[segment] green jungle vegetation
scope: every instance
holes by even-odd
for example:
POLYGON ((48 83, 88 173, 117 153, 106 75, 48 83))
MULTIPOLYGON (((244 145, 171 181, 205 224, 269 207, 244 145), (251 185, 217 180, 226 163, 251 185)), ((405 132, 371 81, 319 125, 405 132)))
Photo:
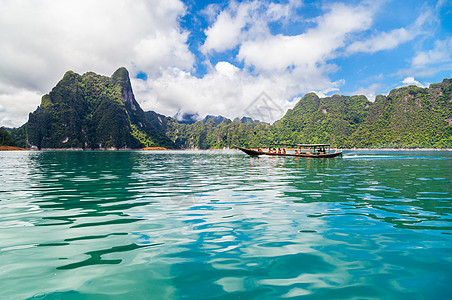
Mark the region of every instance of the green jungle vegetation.
POLYGON ((12 136, 4 127, 0 127, 0 146, 17 146, 16 141, 12 136))
POLYGON ((39 149, 54 148, 103 149, 135 149, 144 147, 159 146, 174 148, 174 144, 166 137, 149 124, 143 111, 135 99, 130 82, 128 71, 124 68, 119 68, 111 77, 101 76, 91 72, 81 75, 68 71, 57 85, 47 94, 42 97, 41 104, 35 112, 30 113, 28 122, 24 126, 25 133, 19 129, 13 131, 13 135, 23 142, 23 137, 27 146, 39 149))
POLYGON ((289 109, 283 117, 272 125, 258 122, 241 122, 237 120, 231 121, 227 119, 218 125, 210 119, 204 123, 200 121, 193 124, 180 124, 174 119, 151 112, 146 113, 148 118, 180 148, 189 149, 211 149, 237 146, 256 147, 274 144, 317 143, 331 143, 333 147, 344 148, 452 148, 452 79, 446 79, 441 83, 433 84, 428 88, 409 86, 393 90, 386 96, 378 95, 375 102, 369 102, 365 96, 345 96, 337 95, 320 99, 315 93, 309 93, 299 100, 293 109, 289 109))
POLYGON ((30 113, 28 122, 19 128, 9 130, 17 146, 41 149, 52 148, 109 149, 135 149, 158 146, 175 149, 213 149, 230 148, 234 146, 255 147, 277 144, 316 143, 331 143, 333 147, 344 148, 452 148, 452 79, 445 79, 440 83, 433 84, 428 88, 409 86, 392 90, 388 96, 379 95, 373 103, 364 96, 346 96, 338 95, 322 98, 313 93, 306 94, 282 118, 271 125, 247 118, 230 120, 219 116, 215 117, 211 116, 191 124, 180 123, 176 119, 150 111, 144 112, 135 99, 130 82, 128 71, 124 68, 119 68, 111 77, 101 76, 91 72, 81 75, 68 71, 63 78, 49 94, 43 96, 41 104, 35 112, 30 113))

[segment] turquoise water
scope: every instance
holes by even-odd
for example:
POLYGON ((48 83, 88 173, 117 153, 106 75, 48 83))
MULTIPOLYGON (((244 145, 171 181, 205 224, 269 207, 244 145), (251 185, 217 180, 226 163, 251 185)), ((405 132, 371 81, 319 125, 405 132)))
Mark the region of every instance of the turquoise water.
POLYGON ((347 152, 342 159, 304 159, 269 157, 251 158, 235 151, 168 151, 164 152, 0 152, 0 299, 278 299, 452 299, 452 152, 347 152))

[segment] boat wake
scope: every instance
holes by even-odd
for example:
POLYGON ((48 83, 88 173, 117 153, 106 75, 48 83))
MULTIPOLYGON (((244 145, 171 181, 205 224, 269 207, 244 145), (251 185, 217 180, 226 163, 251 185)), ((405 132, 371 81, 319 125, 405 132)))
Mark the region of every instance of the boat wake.
POLYGON ((396 156, 391 155, 343 155, 343 159, 384 159, 401 158, 396 156))

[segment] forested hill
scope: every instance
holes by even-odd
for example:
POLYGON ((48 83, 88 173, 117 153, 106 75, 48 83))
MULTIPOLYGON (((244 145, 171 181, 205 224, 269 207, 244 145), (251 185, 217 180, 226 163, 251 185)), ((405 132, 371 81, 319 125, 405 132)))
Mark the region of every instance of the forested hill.
POLYGON ((14 138, 11 135, 4 127, 0 127, 0 146, 16 146, 16 142, 14 138))
POLYGON ((165 117, 162 131, 180 148, 203 149, 230 147, 237 145, 248 147, 256 147, 276 143, 330 143, 335 147, 347 148, 358 147, 375 148, 379 147, 408 148, 422 147, 427 148, 452 148, 452 79, 446 79, 441 83, 433 84, 428 88, 422 88, 414 86, 403 87, 391 91, 388 96, 378 95, 375 102, 371 102, 364 96, 347 96, 335 95, 331 97, 319 98, 315 93, 309 93, 299 100, 293 108, 288 110, 284 117, 277 121, 273 125, 257 122, 244 122, 225 120, 219 124, 210 119, 205 122, 199 121, 193 124, 180 124, 174 119, 165 117))
POLYGON ((429 88, 421 88, 414 86, 410 86, 392 90, 387 97, 383 96, 377 96, 376 100, 369 108, 369 112, 366 120, 358 128, 353 134, 351 138, 355 145, 359 147, 379 146, 390 147, 419 147, 452 148, 452 79, 446 79, 441 83, 431 84, 429 88))
POLYGON ((41 103, 37 110, 29 115, 29 119, 25 127, 27 144, 31 147, 40 149, 51 148, 108 149, 135 149, 147 146, 161 146, 173 148, 174 144, 163 134, 151 125, 147 120, 144 112, 135 99, 130 82, 128 71, 124 68, 119 68, 111 77, 101 76, 91 72, 80 75, 68 70, 61 80, 52 90, 49 94, 43 96, 41 103))
POLYGON ((288 111, 285 116, 274 124, 275 132, 281 133, 277 139, 286 142, 302 141, 308 143, 313 143, 329 141, 334 145, 340 147, 391 147, 395 148, 406 147, 433 147, 437 148, 452 147, 452 79, 446 79, 441 83, 433 84, 428 88, 422 88, 414 86, 403 87, 391 91, 388 96, 377 95, 375 102, 370 102, 363 96, 335 96, 324 98, 319 98, 314 94, 308 94, 301 99, 292 110, 288 111))
POLYGON ((207 116, 203 121, 191 122, 179 122, 174 118, 165 116, 152 111, 144 112, 136 100, 131 87, 128 71, 124 68, 120 68, 110 77, 102 76, 91 72, 81 75, 68 71, 50 93, 42 97, 41 104, 35 112, 30 113, 28 122, 21 127, 10 131, 18 146, 42 149, 56 148, 103 149, 137 149, 147 146, 162 146, 167 148, 188 149, 203 149, 231 147, 235 145, 250 147, 255 147, 278 143, 331 143, 333 147, 347 148, 356 147, 375 147, 412 148, 417 147, 452 148, 452 79, 446 79, 427 88, 412 86, 403 87, 391 91, 388 96, 377 95, 375 102, 369 102, 365 96, 344 96, 338 95, 322 98, 311 92, 302 98, 279 120, 272 125, 246 118, 230 120, 221 116, 207 116))

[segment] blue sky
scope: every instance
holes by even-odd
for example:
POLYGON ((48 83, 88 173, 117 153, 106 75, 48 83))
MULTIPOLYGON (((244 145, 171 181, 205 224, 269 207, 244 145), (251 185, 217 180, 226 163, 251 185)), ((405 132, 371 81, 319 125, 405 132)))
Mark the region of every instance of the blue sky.
POLYGON ((282 112, 292 107, 301 96, 312 91, 322 96, 337 94, 365 94, 372 101, 377 94, 387 94, 391 89, 410 84, 426 87, 430 84, 452 76, 452 1, 388 1, 269 1, 119 0, 53 0, 31 1, 0 0, 0 37, 3 43, 0 52, 0 126, 19 126, 27 121, 28 113, 38 106, 42 96, 50 91, 69 69, 81 74, 90 71, 109 76, 119 67, 124 66, 129 70, 136 98, 143 108, 172 116, 179 112, 197 113, 202 117, 207 114, 223 115, 231 118, 251 113, 249 108, 263 91, 282 112))
MULTIPOLYGON (((343 47, 338 47, 337 52, 328 62, 337 66, 336 70, 328 74, 332 81, 343 81, 336 91, 342 94, 352 94, 359 90, 364 91, 367 86, 375 85, 371 90, 370 99, 375 92, 385 94, 391 89, 399 86, 407 78, 413 77, 412 83, 420 85, 427 85, 452 76, 452 64, 448 52, 452 52, 449 47, 452 34, 452 5, 446 1, 413 1, 382 1, 378 2, 354 1, 298 1, 291 15, 284 19, 266 23, 271 34, 275 35, 298 36, 317 25, 314 19, 323 16, 328 10, 329 4, 342 3, 354 7, 371 3, 368 8, 373 10, 371 17, 371 24, 366 28, 350 33, 343 47), (381 43, 381 49, 357 51, 353 53, 347 53, 346 47, 356 41, 375 39, 386 34, 388 41, 377 39, 375 43, 381 43), (433 58, 421 65, 415 65, 412 60, 421 54, 436 50, 443 51, 444 59, 435 62, 433 58), (407 30, 406 37, 396 35, 397 31, 407 30), (444 48, 435 48, 435 43, 445 43, 444 48), (394 40, 389 41, 392 33, 394 40)), ((222 61, 227 61, 241 68, 249 68, 237 56, 240 44, 226 51, 212 52, 204 56, 200 49, 206 40, 206 30, 213 25, 206 20, 206 11, 210 7, 214 7, 218 12, 217 17, 231 6, 230 1, 195 1, 187 0, 185 3, 189 13, 182 19, 181 26, 190 33, 188 41, 191 51, 196 54, 197 62, 194 75, 201 77, 207 73, 206 67, 202 62, 207 59, 213 64, 222 61)), ((272 3, 287 5, 288 1, 273 1, 272 3)), ((237 6, 248 2, 235 2, 237 6)), ((229 9, 234 13, 239 9, 229 9)), ((260 9, 265 10, 265 3, 260 9)))

